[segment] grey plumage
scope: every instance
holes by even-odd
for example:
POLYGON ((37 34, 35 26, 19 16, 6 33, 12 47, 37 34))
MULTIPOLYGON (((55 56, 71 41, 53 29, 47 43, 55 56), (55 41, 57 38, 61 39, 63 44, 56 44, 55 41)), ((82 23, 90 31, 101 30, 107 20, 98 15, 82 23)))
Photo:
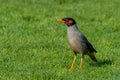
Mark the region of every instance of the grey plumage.
POLYGON ((73 68, 74 62, 75 62, 77 53, 81 53, 82 54, 80 68, 82 67, 82 60, 84 59, 84 55, 88 55, 93 61, 97 62, 97 60, 95 56, 94 57, 94 52, 97 52, 93 47, 89 41, 87 39, 82 33, 83 32, 80 32, 77 26, 75 21, 71 18, 65 18, 60 21, 58 22, 65 22, 65 23, 67 26, 67 31, 68 41, 70 45, 71 48, 75 54, 75 56, 73 62, 71 66, 71 68, 73 68))
POLYGON ((76 53, 81 53, 83 55, 89 55, 90 57, 93 61, 97 61, 97 60, 94 56, 93 58, 94 54, 92 53, 97 52, 90 43, 87 39, 78 29, 76 24, 73 25, 68 27, 67 26, 67 31, 68 39, 71 49, 76 53))

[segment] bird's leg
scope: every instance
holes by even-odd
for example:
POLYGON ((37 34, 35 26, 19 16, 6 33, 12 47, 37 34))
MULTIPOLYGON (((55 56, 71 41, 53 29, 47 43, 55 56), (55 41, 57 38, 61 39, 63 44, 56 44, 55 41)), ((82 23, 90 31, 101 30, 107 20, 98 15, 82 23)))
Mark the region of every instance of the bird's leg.
POLYGON ((82 69, 83 61, 84 57, 83 53, 80 61, 80 65, 79 69, 82 69))
POLYGON ((73 60, 72 65, 71 65, 70 69, 71 71, 74 67, 74 64, 76 60, 77 55, 75 54, 73 60))

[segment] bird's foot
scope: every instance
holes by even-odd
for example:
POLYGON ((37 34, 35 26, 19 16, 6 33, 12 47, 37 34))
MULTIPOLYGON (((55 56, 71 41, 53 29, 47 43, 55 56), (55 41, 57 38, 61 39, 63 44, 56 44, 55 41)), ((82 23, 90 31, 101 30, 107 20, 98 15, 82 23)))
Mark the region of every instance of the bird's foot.
POLYGON ((79 68, 80 71, 82 68, 82 63, 79 68))
POLYGON ((70 66, 69 71, 71 71, 75 68, 73 67, 71 67, 70 66))
POLYGON ((79 67, 79 70, 83 69, 81 68, 83 67, 79 67))

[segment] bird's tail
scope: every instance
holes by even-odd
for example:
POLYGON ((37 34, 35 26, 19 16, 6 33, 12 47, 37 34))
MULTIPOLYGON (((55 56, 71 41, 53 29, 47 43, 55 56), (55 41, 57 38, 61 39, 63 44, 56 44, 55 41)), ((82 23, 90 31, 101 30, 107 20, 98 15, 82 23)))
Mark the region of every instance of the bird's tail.
POLYGON ((97 60, 94 54, 95 53, 91 53, 89 56, 93 61, 97 62, 97 60))

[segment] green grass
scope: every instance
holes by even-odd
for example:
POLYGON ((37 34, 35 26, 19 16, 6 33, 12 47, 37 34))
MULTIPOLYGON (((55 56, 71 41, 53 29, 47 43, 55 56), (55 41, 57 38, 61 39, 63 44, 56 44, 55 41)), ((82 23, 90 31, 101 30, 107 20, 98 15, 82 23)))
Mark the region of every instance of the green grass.
POLYGON ((120 49, 120 0, 49 0, 51 1, 45 0, 0 0, 0 80, 119 80, 120 78, 120 49), (88 39, 94 46, 98 52, 95 56, 99 59, 97 63, 92 62, 89 57, 86 56, 84 62, 83 69, 79 71, 78 69, 79 67, 80 55, 78 55, 75 68, 73 71, 69 71, 68 69, 72 62, 73 57, 73 53, 70 48, 67 41, 66 30, 67 29, 65 25, 57 22, 56 20, 65 17, 70 17, 74 18, 77 22, 79 29, 85 34, 88 39))

